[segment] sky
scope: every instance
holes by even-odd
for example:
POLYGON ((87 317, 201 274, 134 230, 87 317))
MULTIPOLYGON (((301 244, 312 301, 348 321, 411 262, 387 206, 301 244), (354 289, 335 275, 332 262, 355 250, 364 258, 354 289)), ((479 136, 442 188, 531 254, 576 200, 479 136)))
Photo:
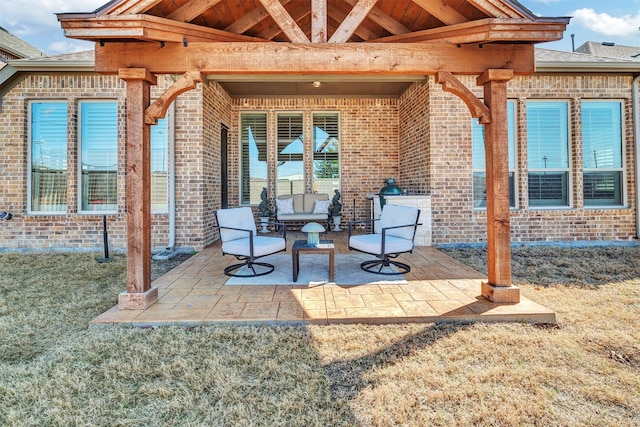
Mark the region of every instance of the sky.
MULTIPOLYGON (((613 42, 621 45, 640 46, 640 0, 519 0, 522 4, 538 16, 554 17, 567 16, 573 17, 561 41, 541 44, 537 46, 557 50, 572 51, 572 33, 574 42, 576 48, 588 41, 603 42, 613 42)), ((56 17, 55 13, 68 12, 91 12, 108 2, 108 0, 0 0, 0 25, 13 34, 50 55, 86 50, 93 48, 91 43, 65 38, 56 17)))

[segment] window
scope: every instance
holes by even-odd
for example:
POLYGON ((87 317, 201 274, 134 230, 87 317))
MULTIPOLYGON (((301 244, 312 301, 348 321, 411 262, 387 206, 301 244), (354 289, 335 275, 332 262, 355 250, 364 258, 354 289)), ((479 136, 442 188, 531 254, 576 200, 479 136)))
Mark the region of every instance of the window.
POLYGON ((276 190, 278 195, 285 195, 299 193, 304 193, 304 155, 303 132, 303 116, 300 112, 291 114, 277 114, 277 185, 276 190))
MULTIPOLYGON (((150 144, 151 170, 151 208, 153 213, 168 213, 168 141, 169 133, 168 118, 163 119, 159 119, 157 125, 151 126, 150 144)), ((168 115, 167 117, 173 117, 168 115)))
POLYGON ((67 104, 63 102, 45 102, 35 101, 30 103, 30 153, 29 202, 28 211, 37 213, 58 212, 66 212, 67 206, 67 104))
POLYGON ((622 143, 622 106, 620 101, 582 101, 583 177, 584 206, 588 207, 595 206, 621 206, 623 202, 623 166, 622 143))
POLYGON ((570 197, 569 190, 569 169, 568 102, 564 101, 529 101, 527 105, 527 136, 528 158, 528 188, 529 206, 534 207, 564 207, 569 206, 570 197))
POLYGON ((240 169, 241 179, 241 204, 259 204, 261 200, 260 195, 263 187, 267 187, 267 115, 262 113, 242 113, 240 120, 240 157, 241 165, 240 169))
MULTIPOLYGON (((478 119, 474 119, 472 123, 472 144, 473 192, 473 204, 474 208, 486 208, 486 164, 484 136, 484 125, 479 124, 478 119)), ((515 181, 516 171, 515 122, 515 101, 508 101, 507 105, 508 121, 508 151, 509 173, 509 195, 510 207, 516 207, 516 188, 515 181)))
POLYGON ((339 156, 340 152, 339 135, 339 117, 337 113, 315 113, 313 116, 313 188, 315 192, 322 193, 332 194, 334 190, 340 190, 340 169, 339 156))
POLYGON ((117 157, 118 153, 117 134, 117 103, 113 101, 82 101, 79 105, 80 113, 80 156, 79 209, 83 212, 117 212, 117 157))

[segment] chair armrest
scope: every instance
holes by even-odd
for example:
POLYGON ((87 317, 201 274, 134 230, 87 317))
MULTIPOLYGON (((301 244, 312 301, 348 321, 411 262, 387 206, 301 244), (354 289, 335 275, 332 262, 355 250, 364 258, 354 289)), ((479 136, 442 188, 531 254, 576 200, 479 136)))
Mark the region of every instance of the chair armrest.
POLYGON ((375 221, 377 221, 377 219, 367 219, 365 220, 356 220, 348 221, 347 226, 348 224, 348 235, 349 239, 351 237, 352 229, 352 225, 364 223, 371 223, 375 221))
POLYGON ((286 244, 286 223, 274 221, 275 222, 268 222, 265 224, 275 226, 274 229, 282 235, 282 238, 284 238, 286 244))
POLYGON ((410 227, 414 227, 414 235, 415 237, 415 232, 417 228, 417 226, 422 225, 421 223, 413 223, 411 224, 394 226, 390 227, 386 227, 382 228, 381 233, 382 234, 381 239, 381 244, 382 254, 386 253, 385 241, 386 239, 386 230, 402 228, 410 227))

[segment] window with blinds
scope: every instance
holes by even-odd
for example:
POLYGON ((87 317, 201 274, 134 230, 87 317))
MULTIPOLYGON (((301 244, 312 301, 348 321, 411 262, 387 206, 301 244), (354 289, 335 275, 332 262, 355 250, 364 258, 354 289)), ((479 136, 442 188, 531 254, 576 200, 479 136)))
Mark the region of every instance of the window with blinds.
POLYGON ((581 106, 582 124, 583 158, 583 189, 584 203, 585 207, 602 206, 623 206, 623 181, 624 169, 622 143, 622 103, 618 101, 583 101, 581 106))
MULTIPOLYGON (((472 157, 473 179, 473 204, 474 208, 486 208, 486 167, 485 144, 484 126, 479 123, 478 119, 473 119, 472 124, 472 157)), ((516 171, 516 155, 515 132, 515 101, 508 101, 507 105, 508 121, 508 151, 509 173, 509 195, 510 207, 516 207, 516 187, 515 183, 516 171)))
POLYGON ((240 117, 240 173, 241 177, 240 182, 240 195, 242 204, 259 204, 261 200, 260 195, 263 187, 267 187, 267 115, 263 113, 242 113, 240 117))
POLYGON ((67 102, 43 101, 31 101, 29 105, 30 120, 29 124, 30 152, 29 160, 31 173, 29 183, 29 211, 35 213, 47 213, 66 212, 67 206, 67 102))
POLYGON ((83 212, 117 212, 117 157, 118 153, 117 140, 117 103, 113 101, 80 101, 79 106, 80 150, 79 209, 83 212))
POLYGON ((527 114, 528 185, 529 207, 565 207, 570 205, 569 182, 569 150, 568 101, 529 101, 526 108, 527 114))
POLYGON ((153 213, 168 213, 168 142, 169 134, 168 118, 163 119, 159 119, 156 125, 151 126, 150 139, 151 183, 151 208, 153 213))
POLYGON ((279 195, 285 195, 305 192, 304 185, 304 160, 303 113, 284 113, 277 115, 277 163, 276 167, 277 181, 276 193, 279 195))
POLYGON ((333 194, 334 190, 340 190, 340 140, 339 117, 338 113, 313 113, 313 188, 315 192, 322 193, 333 194))

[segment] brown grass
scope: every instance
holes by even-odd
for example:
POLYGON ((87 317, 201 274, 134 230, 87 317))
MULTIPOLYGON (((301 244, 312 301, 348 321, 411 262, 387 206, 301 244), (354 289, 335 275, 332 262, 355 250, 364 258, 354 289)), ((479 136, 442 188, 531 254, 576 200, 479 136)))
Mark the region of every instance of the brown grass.
MULTIPOLYGON (((277 327, 267 326, 136 329, 120 328, 86 328, 90 319, 115 304, 117 295, 124 287, 124 259, 108 264, 96 264, 91 255, 0 255, 0 425, 243 426, 349 426, 502 425, 627 426, 640 425, 640 287, 639 248, 592 248, 587 250, 552 248, 524 248, 514 250, 514 276, 524 295, 557 311, 560 325, 500 324, 443 324, 299 326, 277 327)), ((479 270, 484 270, 483 251, 472 249, 450 252, 479 270)))

